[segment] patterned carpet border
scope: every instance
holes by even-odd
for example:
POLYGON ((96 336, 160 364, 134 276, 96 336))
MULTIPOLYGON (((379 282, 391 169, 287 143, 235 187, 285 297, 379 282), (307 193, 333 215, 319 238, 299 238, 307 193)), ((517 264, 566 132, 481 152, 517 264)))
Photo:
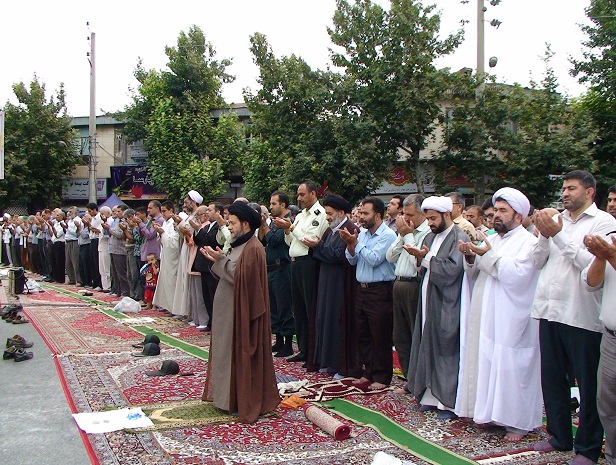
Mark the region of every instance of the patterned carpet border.
MULTIPOLYGON (((355 437, 344 441, 336 441, 308 421, 301 411, 291 411, 279 408, 273 416, 263 418, 251 425, 232 422, 177 427, 134 434, 122 432, 86 436, 86 440, 101 465, 199 464, 210 465, 245 464, 268 465, 278 464, 293 465, 305 464, 318 465, 369 464, 376 451, 382 450, 412 464, 491 464, 542 465, 562 463, 574 456, 570 451, 540 454, 528 450, 532 442, 546 438, 547 434, 543 428, 533 432, 519 444, 506 443, 502 438, 504 431, 500 428, 478 429, 468 420, 440 421, 432 413, 420 414, 415 401, 411 397, 382 393, 368 396, 358 395, 329 401, 326 405, 335 407, 332 413, 359 423, 354 427, 355 437)), ((136 358, 126 352, 70 355, 54 360, 73 411, 80 412, 135 405, 151 405, 172 402, 199 403, 208 351, 199 344, 209 344, 209 339, 186 325, 169 320, 160 329, 144 325, 125 327, 142 334, 157 334, 165 344, 172 346, 159 357, 136 358), (145 370, 157 369, 164 358, 173 358, 181 361, 185 368, 195 372, 195 377, 162 377, 150 378, 144 375, 145 370), (199 343, 185 342, 184 337, 199 343)), ((50 290, 97 307, 90 309, 119 322, 128 316, 108 309, 111 302, 83 296, 64 287, 44 285, 50 290)), ((305 372, 300 365, 287 362, 283 359, 274 359, 276 373, 295 379, 307 379, 311 383, 322 383, 331 380, 331 375, 305 372)))

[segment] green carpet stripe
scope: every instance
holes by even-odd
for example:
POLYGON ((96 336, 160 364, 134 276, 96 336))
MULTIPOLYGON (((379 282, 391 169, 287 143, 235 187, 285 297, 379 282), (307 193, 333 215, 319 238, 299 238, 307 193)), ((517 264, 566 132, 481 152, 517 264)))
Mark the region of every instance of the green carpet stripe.
MULTIPOLYGON (((132 326, 131 324, 130 328, 143 335, 152 334, 157 335, 161 341, 168 345, 178 349, 203 360, 208 360, 209 356, 208 351, 200 347, 183 341, 174 337, 158 331, 148 326, 132 326)), ((105 314, 111 318, 118 320, 132 317, 123 313, 114 311, 106 306, 110 303, 85 296, 75 292, 47 284, 44 284, 44 287, 48 287, 53 290, 82 301, 97 305, 97 310, 105 314)))
POLYGON ((452 465, 477 464, 477 462, 454 453, 413 433, 382 414, 342 399, 334 399, 323 404, 345 418, 374 428, 381 437, 421 459, 435 465, 452 465))
POLYGON ((160 340, 166 344, 174 347, 192 355, 203 360, 207 360, 209 356, 208 351, 198 346, 187 343, 176 338, 160 332, 146 326, 131 326, 132 329, 144 335, 149 334, 153 334, 158 336, 160 340))

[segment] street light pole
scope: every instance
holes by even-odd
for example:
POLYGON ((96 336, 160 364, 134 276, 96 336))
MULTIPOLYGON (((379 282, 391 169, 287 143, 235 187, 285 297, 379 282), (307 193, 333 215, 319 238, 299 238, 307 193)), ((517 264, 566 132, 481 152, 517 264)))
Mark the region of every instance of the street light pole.
POLYGON ((477 0, 477 77, 479 84, 477 90, 477 97, 480 97, 483 93, 485 86, 484 79, 485 81, 485 46, 484 23, 484 17, 485 11, 484 0, 477 0))
POLYGON ((97 167, 96 150, 97 146, 96 117, 95 92, 95 33, 91 33, 90 42, 91 47, 90 54, 90 103, 89 126, 89 156, 88 163, 89 185, 89 203, 97 203, 97 175, 96 177, 97 167))

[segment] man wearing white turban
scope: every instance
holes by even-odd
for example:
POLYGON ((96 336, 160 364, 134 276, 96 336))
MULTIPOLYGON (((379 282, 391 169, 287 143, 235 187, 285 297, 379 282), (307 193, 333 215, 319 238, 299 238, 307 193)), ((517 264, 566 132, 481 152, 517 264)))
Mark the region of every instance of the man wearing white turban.
POLYGON ((455 406, 460 352, 460 307, 463 272, 463 256, 458 247, 459 241, 469 242, 469 238, 453 221, 451 215, 453 204, 451 198, 434 196, 423 200, 422 207, 431 231, 425 238, 421 247, 408 247, 407 251, 416 257, 420 264, 421 290, 413 336, 407 380, 407 388, 422 404, 420 411, 441 410, 437 417, 441 419, 456 418, 452 410, 455 406))
POLYGON ((195 212, 203 201, 203 197, 195 190, 190 190, 183 200, 183 212, 187 215, 177 224, 176 229, 180 237, 180 244, 179 261, 173 303, 172 314, 187 317, 191 320, 190 323, 200 329, 205 329, 209 323, 206 308, 203 297, 200 272, 191 270, 198 250, 193 241, 194 232, 199 230, 202 224, 196 222, 195 212))
POLYGON ((478 424, 492 423, 506 428, 505 440, 516 442, 542 423, 542 407, 538 321, 529 317, 539 273, 534 267, 531 258, 531 250, 537 239, 522 226, 522 221, 528 214, 531 205, 524 193, 506 186, 493 195, 495 235, 489 235, 482 245, 460 241, 460 250, 465 256, 464 268, 468 279, 474 281, 470 303, 463 298, 461 338, 461 362, 456 411, 459 416, 470 417, 478 424), (510 408, 514 404, 525 408, 510 408))

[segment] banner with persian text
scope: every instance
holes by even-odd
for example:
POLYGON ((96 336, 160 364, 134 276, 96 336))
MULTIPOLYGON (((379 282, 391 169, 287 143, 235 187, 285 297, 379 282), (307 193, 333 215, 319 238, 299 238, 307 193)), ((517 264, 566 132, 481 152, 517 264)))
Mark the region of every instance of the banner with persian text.
POLYGON ((123 166, 114 166, 110 167, 111 175, 111 191, 117 195, 122 200, 139 200, 166 199, 167 195, 156 190, 152 179, 147 171, 147 165, 134 165, 132 166, 127 165, 123 166))

